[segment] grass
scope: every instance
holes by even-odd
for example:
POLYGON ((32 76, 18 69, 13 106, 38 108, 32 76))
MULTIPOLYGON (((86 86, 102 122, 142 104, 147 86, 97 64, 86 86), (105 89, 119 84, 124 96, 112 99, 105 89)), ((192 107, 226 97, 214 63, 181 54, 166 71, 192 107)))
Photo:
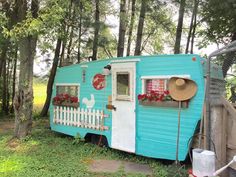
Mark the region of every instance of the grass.
POLYGON ((147 164, 152 168, 154 176, 161 177, 181 177, 186 176, 187 173, 185 169, 178 170, 180 168, 173 165, 164 165, 157 160, 138 156, 104 147, 100 147, 89 143, 75 141, 77 140, 72 137, 63 135, 50 131, 47 120, 37 120, 34 124, 32 135, 22 140, 11 139, 11 131, 4 132, 0 138, 0 177, 10 177, 14 176, 23 177, 50 177, 54 176, 59 177, 90 176, 98 177, 105 176, 103 177, 114 176, 141 177, 146 175, 138 174, 126 174, 122 168, 117 173, 92 173, 88 171, 88 165, 96 159, 105 159, 122 160, 136 162, 143 164, 147 164))
POLYGON ((46 97, 46 90, 47 84, 45 83, 34 83, 33 87, 34 97, 34 110, 33 110, 35 114, 39 113, 41 110, 44 104, 46 97))

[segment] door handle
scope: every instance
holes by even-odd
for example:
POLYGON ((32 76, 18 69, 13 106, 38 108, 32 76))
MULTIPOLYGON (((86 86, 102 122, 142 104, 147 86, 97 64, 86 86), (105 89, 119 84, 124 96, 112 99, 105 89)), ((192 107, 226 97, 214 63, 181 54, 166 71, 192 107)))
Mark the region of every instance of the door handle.
POLYGON ((106 107, 107 109, 116 111, 117 108, 113 105, 106 105, 106 107))

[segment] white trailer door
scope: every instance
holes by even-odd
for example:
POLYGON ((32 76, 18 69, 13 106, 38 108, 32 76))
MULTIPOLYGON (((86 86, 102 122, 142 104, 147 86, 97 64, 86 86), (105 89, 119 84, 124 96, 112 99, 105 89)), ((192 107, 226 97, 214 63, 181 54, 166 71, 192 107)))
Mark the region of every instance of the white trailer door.
POLYGON ((113 63, 112 66, 112 105, 116 108, 112 110, 112 135, 111 144, 112 148, 113 148, 129 152, 135 152, 135 145, 136 125, 135 106, 135 102, 136 96, 135 98, 136 79, 135 81, 136 75, 136 62, 125 63, 113 63))

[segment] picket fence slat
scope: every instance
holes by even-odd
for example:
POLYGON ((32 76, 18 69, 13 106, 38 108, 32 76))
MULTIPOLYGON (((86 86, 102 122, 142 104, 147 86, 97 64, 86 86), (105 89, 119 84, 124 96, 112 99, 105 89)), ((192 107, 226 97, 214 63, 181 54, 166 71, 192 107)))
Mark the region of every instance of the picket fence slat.
POLYGON ((74 126, 84 128, 88 128, 93 129, 102 130, 103 126, 104 126, 104 122, 103 118, 104 114, 103 115, 103 110, 93 109, 76 108, 61 106, 55 106, 53 112, 53 123, 58 124, 69 126, 74 126))

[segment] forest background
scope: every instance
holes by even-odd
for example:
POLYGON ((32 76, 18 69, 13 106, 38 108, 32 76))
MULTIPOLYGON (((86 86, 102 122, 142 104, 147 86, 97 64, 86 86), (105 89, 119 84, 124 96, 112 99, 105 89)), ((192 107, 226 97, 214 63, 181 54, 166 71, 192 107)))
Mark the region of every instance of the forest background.
MULTIPOLYGON (((1 115, 15 114, 15 136, 19 138, 24 137, 30 132, 32 126, 33 106, 36 107, 41 117, 47 116, 51 97, 53 83, 57 68, 65 65, 108 58, 138 55, 193 53, 200 54, 205 57, 218 48, 236 40, 236 2, 232 0, 151 0, 94 0, 90 1, 82 0, 13 0, 0 0, 0 97, 1 115)), ((222 66, 223 74, 229 85, 229 99, 234 103, 236 99, 235 62, 235 52, 217 58, 216 62, 222 66)))

